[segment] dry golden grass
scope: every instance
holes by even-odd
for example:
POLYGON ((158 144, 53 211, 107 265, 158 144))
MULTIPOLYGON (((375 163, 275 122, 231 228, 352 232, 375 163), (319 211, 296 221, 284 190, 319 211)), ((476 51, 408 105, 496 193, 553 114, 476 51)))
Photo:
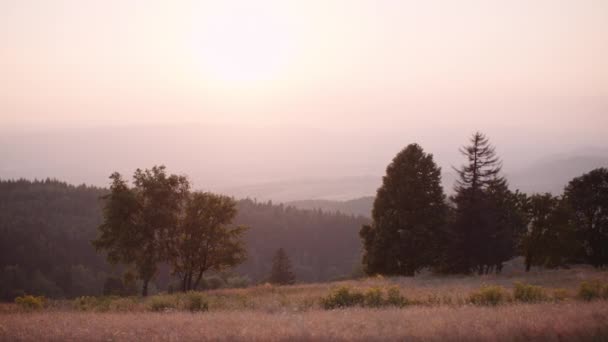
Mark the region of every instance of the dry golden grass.
POLYGON ((193 314, 181 312, 167 313, 102 313, 56 312, 20 313, 2 316, 0 322, 0 340, 21 341, 153 341, 232 340, 260 341, 347 340, 371 341, 378 340, 471 341, 515 341, 528 340, 571 341, 608 340, 608 305, 604 302, 585 303, 575 302, 558 304, 512 305, 493 307, 461 306, 412 307, 403 309, 351 309, 335 311, 323 311, 315 310, 299 313, 285 311, 273 313, 253 311, 225 311, 193 314))
POLYGON ((322 284, 312 284, 281 287, 262 285, 246 289, 225 289, 206 292, 205 297, 209 305, 209 312, 190 313, 178 308, 159 313, 149 311, 153 300, 182 303, 185 295, 163 295, 143 300, 137 298, 93 299, 94 305, 86 307, 84 312, 73 300, 50 301, 45 310, 28 312, 14 304, 0 304, 0 340, 34 341, 43 340, 113 341, 156 340, 364 340, 503 340, 508 341, 531 340, 608 340, 608 300, 586 302, 576 298, 577 290, 582 281, 593 280, 608 283, 608 272, 584 268, 567 270, 520 273, 474 277, 454 276, 448 277, 420 276, 413 278, 385 278, 381 277, 322 284), (387 307, 382 309, 356 308, 328 311, 323 310, 320 299, 339 286, 348 286, 361 292, 371 288, 388 288, 396 286, 412 305, 400 309, 387 307), (471 306, 469 296, 483 285, 498 285, 511 292, 516 282, 542 286, 550 298, 543 303, 523 304, 508 301, 495 307, 471 306), (556 300, 552 293, 559 293, 560 300, 556 300))

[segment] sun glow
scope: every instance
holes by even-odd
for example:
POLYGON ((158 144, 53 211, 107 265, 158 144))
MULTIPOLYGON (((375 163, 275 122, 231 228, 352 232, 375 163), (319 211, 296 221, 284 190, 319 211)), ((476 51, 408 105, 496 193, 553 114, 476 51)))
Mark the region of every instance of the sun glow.
POLYGON ((196 56, 204 73, 217 81, 224 82, 229 84, 271 81, 280 77, 287 67, 292 56, 290 35, 286 25, 266 10, 256 8, 228 7, 216 9, 204 17, 204 22, 195 34, 196 56))

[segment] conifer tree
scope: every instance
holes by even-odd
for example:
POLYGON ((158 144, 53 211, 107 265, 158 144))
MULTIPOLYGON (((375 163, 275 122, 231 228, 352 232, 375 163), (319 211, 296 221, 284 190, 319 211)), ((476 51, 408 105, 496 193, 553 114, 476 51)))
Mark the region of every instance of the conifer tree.
POLYGON ((363 265, 367 274, 407 275, 412 276, 422 268, 434 264, 439 255, 439 234, 446 220, 447 210, 444 193, 441 184, 441 170, 435 163, 431 154, 426 154, 418 144, 411 144, 399 153, 388 166, 382 186, 378 189, 372 212, 373 223, 362 227, 360 233, 364 247, 363 265))
POLYGON ((283 285, 290 285, 295 283, 295 274, 293 273, 291 263, 284 249, 281 248, 277 250, 273 259, 273 263, 270 277, 269 281, 274 284, 283 285))
POLYGON ((467 158, 467 163, 459 169, 455 169, 459 177, 455 188, 456 194, 452 199, 455 205, 455 218, 450 230, 450 245, 444 258, 450 263, 446 271, 460 273, 467 273, 475 271, 481 274, 490 272, 493 268, 500 272, 503 262, 514 256, 516 237, 523 228, 524 221, 517 205, 517 195, 512 193, 508 188, 507 182, 500 174, 502 164, 489 140, 484 134, 477 132, 472 136, 469 146, 462 147, 460 151, 467 158))

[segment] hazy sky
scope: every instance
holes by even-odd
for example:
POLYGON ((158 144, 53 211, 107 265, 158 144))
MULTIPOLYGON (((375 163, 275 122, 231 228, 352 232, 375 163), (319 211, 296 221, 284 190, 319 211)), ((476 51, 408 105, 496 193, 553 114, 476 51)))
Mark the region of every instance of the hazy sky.
MULTIPOLYGON (((416 140, 431 148, 455 151, 471 132, 479 129, 488 133, 512 161, 524 149, 531 160, 540 152, 555 153, 564 148, 608 147, 608 0, 536 0, 420 1, 392 0, 246 1, 0 0, 0 127, 12 135, 28 130, 58 130, 105 127, 155 125, 220 125, 219 137, 227 136, 252 148, 259 140, 239 141, 230 127, 249 127, 269 152, 273 144, 290 141, 292 135, 284 132, 322 132, 320 142, 311 133, 311 151, 326 149, 342 155, 345 166, 358 163, 354 159, 381 159, 380 166, 403 145, 416 140), (346 155, 339 147, 355 145, 346 155)), ((297 146, 306 150, 307 136, 299 136, 297 146)), ((283 153, 267 155, 284 161, 283 153)), ((370 172, 362 167, 351 174, 370 172)), ((101 142, 86 141, 90 148, 101 142)), ((327 155, 326 160, 336 160, 337 155, 327 155)))

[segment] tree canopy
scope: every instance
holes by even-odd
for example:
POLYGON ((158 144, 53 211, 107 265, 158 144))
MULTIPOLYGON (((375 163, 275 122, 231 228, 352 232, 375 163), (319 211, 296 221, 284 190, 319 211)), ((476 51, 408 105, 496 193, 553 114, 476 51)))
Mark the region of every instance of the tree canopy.
POLYGON ((279 248, 273 257, 273 261, 269 282, 273 284, 284 285, 290 285, 295 283, 295 275, 292 270, 291 262, 287 254, 283 248, 279 248))
POLYGON ((582 249, 581 253, 585 261, 597 267, 603 267, 608 265, 608 168, 598 168, 572 180, 565 189, 564 195, 567 202, 572 211, 572 221, 581 244, 582 249))
POLYGON ((203 275, 206 271, 211 270, 219 272, 238 265, 246 259, 246 251, 242 237, 247 228, 243 226, 229 227, 237 214, 236 203, 232 198, 211 193, 195 192, 188 196, 185 205, 185 212, 181 221, 178 225, 176 231, 171 234, 171 245, 169 251, 169 257, 174 273, 180 277, 183 292, 198 288, 203 275))
POLYGON ((372 224, 363 226, 360 232, 364 247, 363 263, 368 274, 412 275, 424 267, 432 265, 437 257, 438 243, 438 235, 446 221, 447 209, 441 181, 441 170, 435 163, 431 154, 426 154, 418 144, 411 144, 397 154, 387 168, 382 185, 378 190, 372 213, 373 220, 372 224))

